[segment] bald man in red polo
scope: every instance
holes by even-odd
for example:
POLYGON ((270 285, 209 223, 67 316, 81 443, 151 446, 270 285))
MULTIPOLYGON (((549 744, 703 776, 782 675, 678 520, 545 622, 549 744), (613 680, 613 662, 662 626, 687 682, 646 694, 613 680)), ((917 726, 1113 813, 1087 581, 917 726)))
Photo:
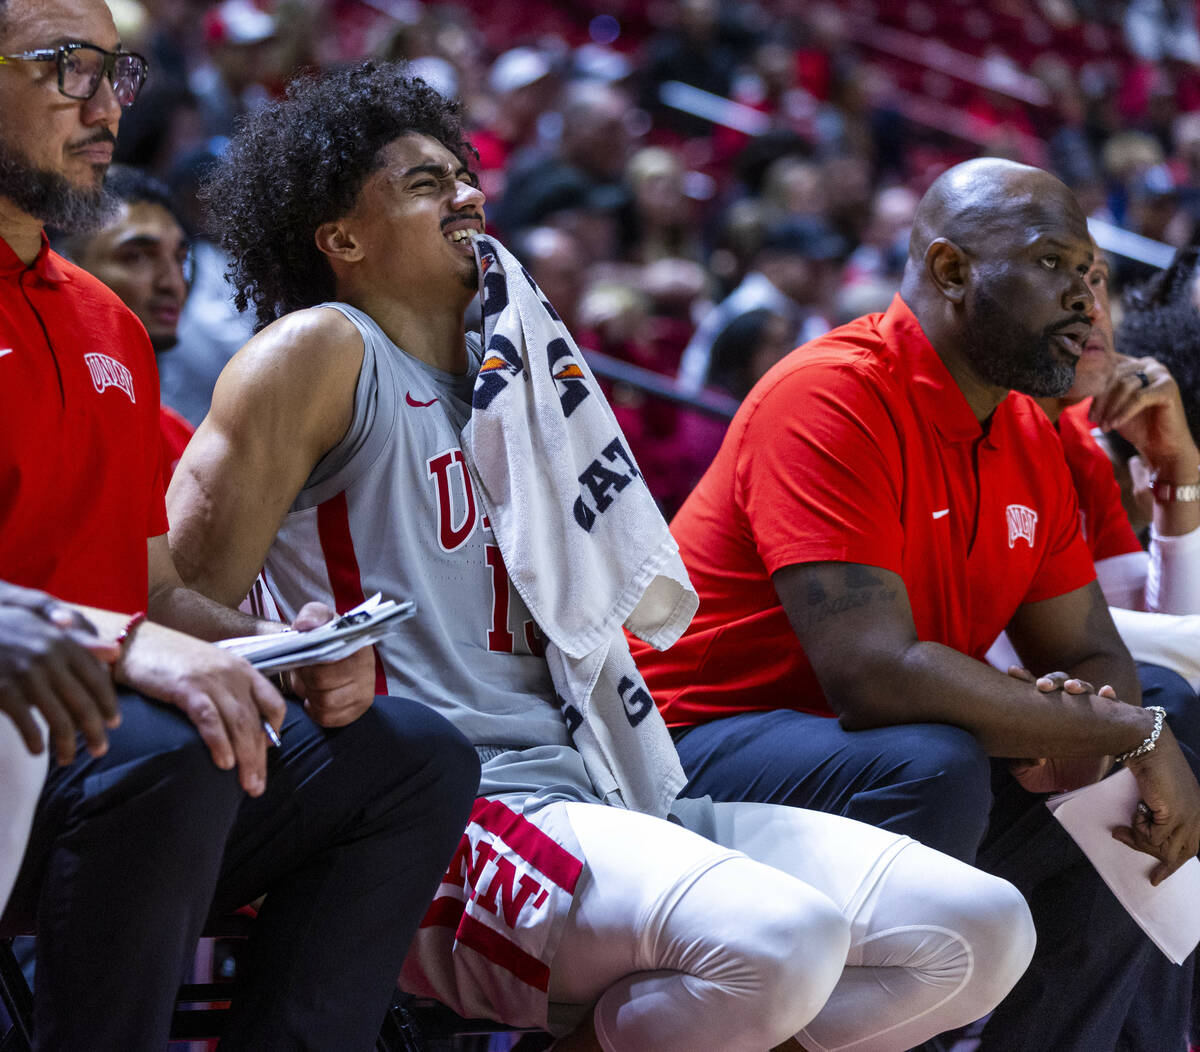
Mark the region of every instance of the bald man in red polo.
MULTIPOLYGON (((954 167, 933 184, 917 211, 902 290, 887 312, 860 319, 800 348, 766 375, 744 402, 713 465, 672 524, 701 605, 684 639, 663 655, 638 646, 638 664, 674 732, 692 792, 831 810, 902 832, 1004 874, 1026 892, 1040 930, 1072 921, 1067 935, 1043 938, 1033 965, 985 1030, 983 1049, 1086 1050, 1116 1047, 1151 947, 1041 805, 1046 791, 1087 784, 1124 756, 1148 811, 1134 813, 1118 837, 1160 859, 1152 877, 1160 883, 1200 846, 1200 791, 1183 751, 1156 712, 1142 708, 1136 669, 1111 622, 1079 526, 1078 508, 1057 435, 1031 397, 1065 393, 1090 330, 1092 246, 1084 216, 1067 188, 1045 172, 991 158, 954 167), (1005 675, 980 660, 1005 627, 1038 684, 1005 675), (1100 923, 1109 950, 1086 966, 1089 930, 1100 923)), ((1182 1047, 1184 1006, 1143 1022, 1143 1052, 1182 1047)))

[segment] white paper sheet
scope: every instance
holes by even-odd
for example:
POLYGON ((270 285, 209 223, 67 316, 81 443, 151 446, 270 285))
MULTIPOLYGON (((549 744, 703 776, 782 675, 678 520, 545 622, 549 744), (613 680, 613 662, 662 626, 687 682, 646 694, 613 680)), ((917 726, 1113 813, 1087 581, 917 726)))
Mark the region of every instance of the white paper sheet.
POLYGON ((277 634, 234 638, 218 641, 216 645, 230 650, 246 658, 260 672, 271 674, 308 665, 321 664, 339 660, 382 638, 415 613, 415 605, 411 600, 398 603, 384 599, 377 593, 362 604, 319 627, 305 632, 285 631, 277 634))
POLYGON ((1113 827, 1129 825, 1140 797, 1133 774, 1124 768, 1101 782, 1047 799, 1047 806, 1082 850, 1120 902, 1149 937, 1171 961, 1180 965, 1200 941, 1200 861, 1193 857, 1159 886, 1152 886, 1148 877, 1158 862, 1153 856, 1133 850, 1111 837, 1113 827))

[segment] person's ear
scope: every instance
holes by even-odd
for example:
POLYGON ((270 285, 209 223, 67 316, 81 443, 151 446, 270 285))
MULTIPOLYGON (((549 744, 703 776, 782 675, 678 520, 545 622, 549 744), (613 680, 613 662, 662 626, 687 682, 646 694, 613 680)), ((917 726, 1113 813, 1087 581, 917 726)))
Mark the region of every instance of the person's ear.
POLYGON ((343 219, 322 223, 315 232, 314 241, 318 249, 329 258, 331 262, 336 261, 347 263, 356 262, 363 257, 363 247, 352 226, 343 219))
POLYGON ((925 266, 933 285, 941 295, 954 304, 961 304, 965 298, 967 285, 970 279, 969 268, 965 254, 957 245, 945 238, 939 238, 932 241, 925 253, 925 266))

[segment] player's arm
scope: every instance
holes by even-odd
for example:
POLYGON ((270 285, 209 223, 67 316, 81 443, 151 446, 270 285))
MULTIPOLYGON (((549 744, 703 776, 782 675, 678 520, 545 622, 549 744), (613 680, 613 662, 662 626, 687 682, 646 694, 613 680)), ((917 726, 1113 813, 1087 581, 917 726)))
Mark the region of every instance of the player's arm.
MULTIPOLYGON (((334 310, 314 308, 280 319, 255 336, 229 363, 217 384, 210 412, 189 444, 168 488, 169 558, 161 570, 166 578, 179 571, 170 593, 171 624, 210 638, 272 629, 247 618, 235 628, 236 612, 213 613, 207 602, 231 608, 244 597, 262 565, 281 522, 317 462, 342 439, 352 420, 356 386, 363 353, 362 339, 350 321, 334 310)), ((301 669, 291 675, 291 685, 315 720, 329 727, 351 722, 374 700, 374 662, 369 647, 340 662, 301 669)), ((333 614, 324 606, 308 603, 292 623, 297 629, 313 628, 333 614)))
POLYGON ((287 316, 262 330, 231 360, 218 381, 209 414, 197 430, 175 472, 167 496, 170 551, 181 578, 190 587, 227 606, 235 606, 248 592, 283 518, 319 459, 343 437, 352 419, 355 388, 363 352, 361 339, 352 324, 335 310, 315 308, 287 316))
POLYGON ((149 590, 147 612, 150 619, 201 639, 214 640, 238 636, 275 633, 286 626, 260 619, 218 602, 184 584, 175 566, 165 533, 147 540, 149 590))

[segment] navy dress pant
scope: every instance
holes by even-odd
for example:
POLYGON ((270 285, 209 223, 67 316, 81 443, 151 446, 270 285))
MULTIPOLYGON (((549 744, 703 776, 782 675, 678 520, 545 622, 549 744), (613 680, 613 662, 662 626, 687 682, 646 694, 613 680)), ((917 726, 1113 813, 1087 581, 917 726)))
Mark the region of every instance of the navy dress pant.
POLYGON ((266 793, 251 799, 240 790, 235 772, 218 770, 191 723, 178 711, 127 692, 121 696, 122 726, 111 732, 109 752, 97 759, 81 750, 73 765, 51 767, 16 887, 0 924, 2 933, 37 931, 35 1041, 37 1048, 160 1052, 165 1047, 174 997, 207 916, 225 913, 267 894, 256 922, 223 1049, 371 1049, 389 1003, 405 952, 459 839, 477 788, 479 765, 473 749, 451 725, 419 702, 380 697, 362 717, 344 728, 322 729, 290 700, 280 748, 270 750, 266 793))
MULTIPOLYGON (((970 733, 942 724, 910 724, 856 732, 844 732, 835 719, 787 710, 743 714, 673 732, 688 781, 684 795, 780 803, 838 814, 903 834, 1008 879, 1024 893, 1033 914, 1039 940, 1032 965, 983 1030, 982 1052, 1186 1052, 1193 967, 1172 965, 1134 923, 1044 805, 1044 796, 1026 793, 1009 774, 1003 762, 990 762, 970 733)), ((1161 704, 1194 769, 1200 766, 1189 746, 1200 745, 1200 703, 1183 678, 1158 666, 1138 665, 1145 705, 1161 704)))

